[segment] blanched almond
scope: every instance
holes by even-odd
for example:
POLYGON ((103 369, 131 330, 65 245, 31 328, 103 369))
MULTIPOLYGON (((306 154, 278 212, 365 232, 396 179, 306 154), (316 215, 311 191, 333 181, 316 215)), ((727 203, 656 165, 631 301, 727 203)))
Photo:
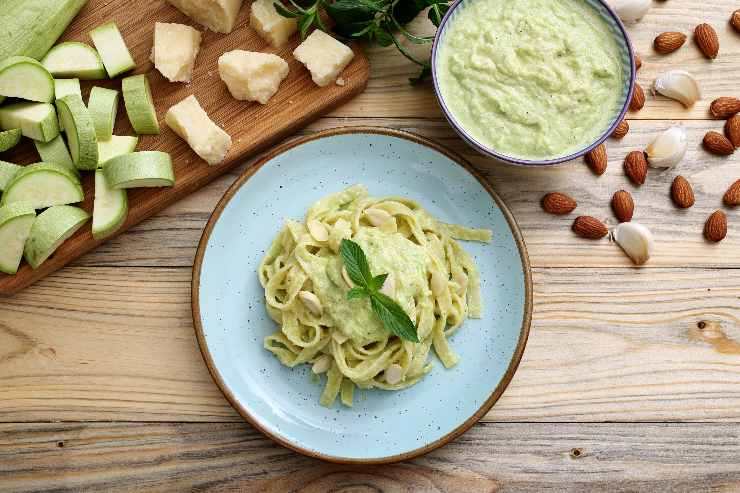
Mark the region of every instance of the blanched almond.
POLYGON ((315 374, 321 374, 327 372, 331 366, 331 358, 328 354, 324 354, 317 359, 314 363, 312 367, 312 372, 315 374))
POLYGON ((400 382, 402 378, 403 368, 399 365, 394 363, 388 366, 384 373, 385 379, 388 384, 394 385, 400 382))
POLYGON ((374 208, 368 208, 364 210, 364 213, 371 225, 378 227, 391 220, 392 218, 391 214, 386 211, 382 209, 374 208))
POLYGON ((320 317, 323 313, 323 307, 320 301, 317 296, 313 293, 308 291, 298 291, 298 297, 307 309, 314 315, 320 317))
POLYGON ((329 237, 329 233, 325 225, 321 222, 317 220, 310 220, 307 224, 307 228, 311 236, 317 241, 322 242, 327 241, 329 237))

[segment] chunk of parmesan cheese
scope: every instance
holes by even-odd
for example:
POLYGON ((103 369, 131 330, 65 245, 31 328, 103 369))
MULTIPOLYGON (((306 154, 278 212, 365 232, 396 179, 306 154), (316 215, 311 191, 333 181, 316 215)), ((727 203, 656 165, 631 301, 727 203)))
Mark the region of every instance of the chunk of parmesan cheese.
POLYGON ((288 40, 297 30, 297 20, 284 17, 279 14, 275 8, 272 0, 256 0, 252 3, 250 15, 250 26, 266 41, 275 47, 279 47, 285 44, 288 40))
POLYGON ((271 97, 276 93, 282 80, 288 75, 289 69, 287 62, 277 55, 265 53, 236 50, 222 54, 218 61, 218 66, 220 77, 226 84, 233 97, 240 100, 257 101, 262 104, 266 104, 271 97))
POLYGON ((310 71, 312 79, 318 86, 326 86, 336 80, 338 76, 350 62, 355 55, 350 48, 324 32, 316 29, 293 51, 293 55, 310 71))
POLYGON ((199 51, 201 39, 201 33, 192 27, 184 25, 171 23, 160 23, 155 23, 154 42, 151 57, 156 69, 171 82, 190 82, 196 58, 199 51))
POLYGON ((179 103, 171 107, 166 114, 165 120, 168 126, 178 135, 186 141, 196 154, 213 166, 223 161, 231 145, 231 139, 229 135, 212 121, 200 105, 195 96, 191 95, 179 103))
POLYGON ((225 33, 230 33, 234 28, 238 15, 239 10, 242 4, 242 0, 165 0, 169 3, 197 22, 203 25, 214 32, 225 33))

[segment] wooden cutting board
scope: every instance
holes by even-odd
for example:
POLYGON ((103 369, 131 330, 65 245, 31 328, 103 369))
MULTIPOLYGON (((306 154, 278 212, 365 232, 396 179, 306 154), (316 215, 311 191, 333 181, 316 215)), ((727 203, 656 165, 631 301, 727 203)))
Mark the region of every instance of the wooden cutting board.
MULTIPOLYGON (((90 0, 59 41, 74 40, 92 44, 87 32, 106 21, 115 20, 137 64, 137 70, 122 76, 146 72, 150 83, 162 132, 157 136, 141 136, 137 150, 156 150, 170 153, 175 167, 176 184, 173 188, 128 190, 130 213, 120 232, 128 229, 213 180, 261 150, 282 139, 361 92, 366 86, 370 70, 368 60, 357 46, 352 46, 356 56, 341 75, 346 84, 319 88, 313 83, 307 70, 291 56, 299 41, 297 36, 285 47, 278 49, 270 47, 248 26, 249 0, 244 2, 236 29, 230 34, 214 33, 195 23, 173 7, 158 0, 90 0), (223 53, 235 49, 276 53, 289 63, 290 72, 277 93, 265 106, 233 99, 218 74, 217 60, 223 53), (193 93, 209 116, 232 137, 233 144, 225 161, 217 166, 210 166, 196 155, 164 122, 164 115, 169 108, 193 93), (197 59, 191 84, 170 83, 155 69, 149 59, 155 21, 188 24, 203 32, 201 49, 197 59)), ((15 293, 101 244, 92 238, 90 222, 53 253, 55 254, 34 271, 24 260, 16 276, 0 274, 0 296, 15 293)), ((21 145, 0 155, 0 159, 20 164, 29 164, 40 160, 32 143, 25 138, 21 145)), ((134 135, 121 100, 115 130, 115 135, 134 135)), ((97 85, 120 90, 120 76, 111 80, 81 82, 85 102, 92 86, 97 85)), ((84 172, 85 200, 80 206, 92 213, 93 173, 84 172)))

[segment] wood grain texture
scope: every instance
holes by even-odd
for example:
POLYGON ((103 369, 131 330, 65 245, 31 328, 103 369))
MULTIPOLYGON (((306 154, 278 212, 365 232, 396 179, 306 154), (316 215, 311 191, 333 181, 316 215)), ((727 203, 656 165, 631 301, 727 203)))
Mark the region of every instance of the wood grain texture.
MULTIPOLYGON (((627 26, 635 51, 643 58, 643 65, 638 74, 638 81, 645 90, 648 99, 645 106, 640 112, 629 112, 628 119, 705 119, 710 117, 707 110, 712 99, 721 96, 740 96, 740 89, 737 82, 740 78, 740 36, 729 24, 730 15, 738 7, 737 3, 727 0, 707 2, 700 0, 680 0, 676 1, 655 1, 650 11, 641 21, 627 26), (655 96, 649 91, 658 75, 672 69, 687 70, 698 79, 704 98, 691 109, 686 109, 679 103, 659 95, 655 96), (704 22, 711 24, 720 36, 720 51, 718 57, 712 61, 705 59, 691 38, 695 26, 704 22), (669 55, 661 55, 654 51, 652 45, 654 37, 664 31, 681 31, 689 36, 687 43, 678 51, 669 55)), ((373 62, 372 76, 365 92, 349 103, 333 111, 330 116, 422 118, 443 116, 429 83, 421 86, 410 86, 407 79, 418 74, 418 66, 394 53, 396 48, 372 48, 368 52, 373 62)), ((429 24, 422 22, 412 27, 414 33, 429 33, 429 24)), ((421 56, 428 56, 429 47, 407 46, 421 56)))
MULTIPOLYGON (((740 267, 740 208, 723 208, 722 196, 729 185, 740 178, 740 151, 729 157, 712 156, 700 146, 705 131, 722 125, 713 121, 633 121, 630 132, 623 140, 607 140, 609 163, 608 171, 600 177, 594 176, 581 159, 563 167, 527 169, 502 165, 476 154, 458 138, 445 122, 428 120, 370 119, 344 119, 324 118, 306 128, 301 134, 343 125, 373 125, 403 129, 423 135, 456 151, 472 162, 509 206, 522 229, 533 267, 633 267, 616 244, 606 239, 595 242, 579 238, 570 231, 571 222, 579 215, 585 214, 599 217, 611 228, 617 224, 609 205, 612 193, 623 188, 633 194, 636 204, 635 220, 648 226, 656 236, 657 246, 653 257, 643 270, 659 267, 740 267), (623 173, 623 159, 628 152, 644 148, 662 130, 674 124, 683 125, 687 130, 690 144, 686 157, 674 170, 664 171, 650 169, 646 184, 639 188, 632 185, 623 173), (568 216, 555 216, 545 213, 540 206, 541 196, 550 191, 566 192, 578 201, 579 207, 568 216), (729 234, 721 244, 711 244, 702 237, 703 224, 712 211, 721 208, 728 214, 729 234), (677 174, 682 174, 693 184, 697 204, 689 210, 677 210, 670 198, 670 183, 677 174)), ((242 166, 231 173, 80 259, 76 265, 190 266, 203 228, 211 212, 225 190, 242 170, 242 166)))
MULTIPOLYGON (((624 269, 546 269, 534 270, 535 294, 534 321, 521 366, 504 395, 485 419, 496 421, 740 421, 740 345, 736 352, 723 352, 696 331, 698 321, 718 321, 728 339, 740 344, 740 270, 659 269, 637 272, 624 269)), ((213 383, 197 349, 190 313, 190 268, 99 268, 68 267, 4 302, 0 308, 0 422, 64 420, 190 421, 240 421, 213 383)))
POLYGON ((740 431, 737 423, 715 424, 535 424, 479 424, 454 442, 422 458, 398 465, 368 467, 333 465, 302 457, 278 446, 244 424, 125 423, 9 424, 0 426, 0 491, 12 492, 89 490, 124 491, 145 487, 147 491, 224 491, 320 493, 329 491, 364 492, 455 492, 486 493, 502 491, 641 491, 652 490, 680 492, 711 491, 736 491, 740 486, 740 431))
MULTIPOLYGON (((147 73, 161 127, 161 134, 156 136, 141 136, 137 150, 153 150, 169 152, 175 168, 176 184, 171 188, 129 190, 129 215, 121 230, 126 230, 174 202, 198 189, 243 161, 248 156, 282 139, 363 90, 369 76, 369 63, 362 51, 355 45, 356 56, 342 75, 346 82, 344 86, 332 84, 321 89, 313 83, 308 72, 291 54, 299 42, 297 37, 281 49, 270 48, 248 25, 249 7, 241 10, 237 28, 228 35, 215 34, 192 22, 182 13, 161 1, 139 0, 130 1, 90 0, 61 39, 89 42, 88 32, 98 25, 111 20, 116 21, 137 64, 136 73, 147 73), (266 105, 235 100, 219 78, 217 60, 223 53, 235 49, 274 52, 289 62, 290 74, 282 83, 280 89, 266 105), (210 167, 192 151, 164 122, 164 115, 169 108, 191 94, 195 95, 210 117, 231 135, 233 144, 224 162, 210 167), (204 33, 192 80, 189 84, 169 83, 153 66, 149 59, 152 46, 154 21, 190 24, 204 33)), ((102 243, 94 240, 88 224, 59 248, 51 258, 34 271, 25 262, 14 277, 0 273, 0 294, 12 294, 61 267, 102 243)), ((40 158, 27 138, 25 144, 3 155, 3 159, 18 163, 36 162, 40 158)), ((114 133, 125 135, 133 134, 122 103, 114 133)), ((93 174, 86 173, 84 184, 86 200, 81 206, 88 211, 92 210, 93 174)), ((83 94, 85 98, 93 84, 120 90, 120 77, 114 80, 83 82, 83 94)))

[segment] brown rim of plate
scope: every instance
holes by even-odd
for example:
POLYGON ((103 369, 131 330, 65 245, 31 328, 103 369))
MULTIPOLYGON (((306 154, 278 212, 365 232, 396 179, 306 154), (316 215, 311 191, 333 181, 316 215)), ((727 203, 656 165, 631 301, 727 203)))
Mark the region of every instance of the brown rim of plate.
POLYGON ((412 459, 430 452, 450 442, 465 432, 484 416, 505 391, 520 363, 530 330, 533 303, 531 269, 525 244, 520 230, 511 212, 490 186, 466 160, 444 147, 425 138, 408 132, 386 128, 361 126, 357 127, 343 127, 325 130, 284 143, 264 155, 240 175, 220 199, 203 231, 194 260, 191 288, 191 305, 195 331, 202 356, 214 381, 234 409, 249 423, 269 438, 283 446, 306 456, 340 464, 361 464, 365 465, 386 464, 412 459), (352 459, 321 454, 290 442, 261 426, 237 400, 223 380, 211 357, 207 346, 200 316, 199 298, 200 276, 205 250, 213 228, 227 204, 254 173, 277 156, 305 143, 326 137, 346 134, 377 134, 401 138, 430 148, 444 155, 464 168, 485 188, 502 212, 512 232, 520 254, 525 280, 525 293, 524 316, 518 343, 505 374, 491 395, 473 415, 449 433, 433 442, 414 450, 402 454, 372 459, 352 459))

